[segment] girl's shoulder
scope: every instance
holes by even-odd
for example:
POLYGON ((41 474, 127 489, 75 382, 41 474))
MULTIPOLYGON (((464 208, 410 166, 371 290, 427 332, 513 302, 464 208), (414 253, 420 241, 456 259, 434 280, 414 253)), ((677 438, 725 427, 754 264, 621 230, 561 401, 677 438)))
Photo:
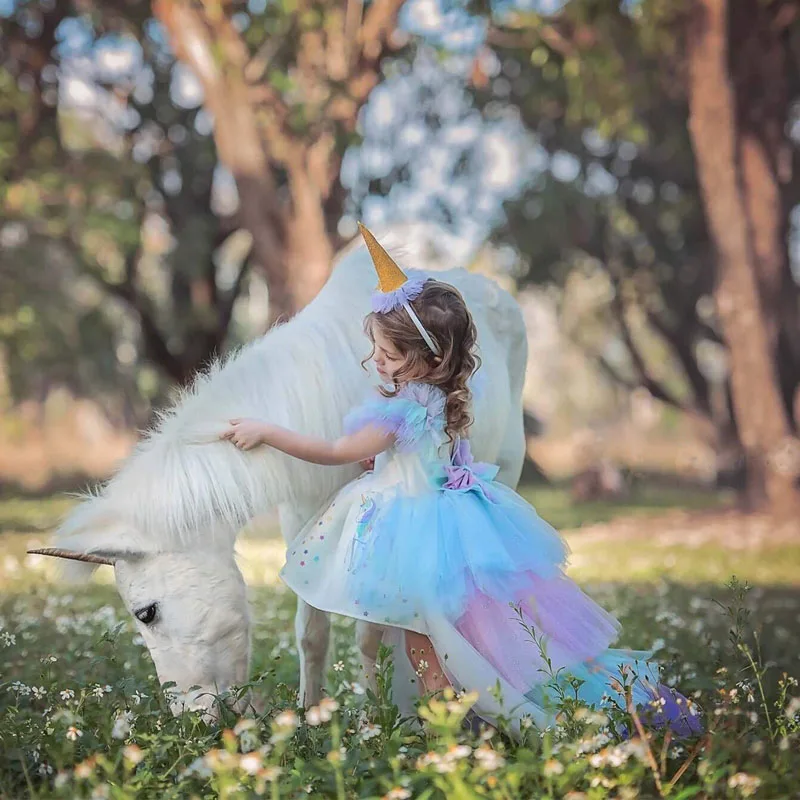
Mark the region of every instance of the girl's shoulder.
POLYGON ((369 399, 351 411, 345 418, 345 432, 352 433, 369 425, 377 427, 395 436, 396 445, 402 450, 411 449, 421 441, 426 434, 432 434, 438 438, 444 428, 444 418, 446 402, 446 395, 440 388, 429 384, 410 382, 402 387, 394 394, 387 397, 376 390, 369 399))

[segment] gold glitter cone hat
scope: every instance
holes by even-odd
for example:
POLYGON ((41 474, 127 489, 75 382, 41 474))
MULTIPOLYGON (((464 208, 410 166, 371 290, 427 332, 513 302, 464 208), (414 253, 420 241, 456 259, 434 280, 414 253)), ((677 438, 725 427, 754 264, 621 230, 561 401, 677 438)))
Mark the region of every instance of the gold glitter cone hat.
POLYGON ((358 226, 369 252, 378 276, 379 285, 372 295, 372 311, 378 313, 386 313, 400 307, 404 308, 430 350, 438 357, 442 351, 427 331, 410 303, 422 292, 427 276, 417 270, 410 270, 408 274, 404 273, 366 227, 359 221, 358 226))
POLYGON ((379 290, 384 293, 390 293, 400 288, 407 280, 407 276, 379 243, 374 236, 362 223, 358 222, 359 229, 368 249, 378 276, 379 290))

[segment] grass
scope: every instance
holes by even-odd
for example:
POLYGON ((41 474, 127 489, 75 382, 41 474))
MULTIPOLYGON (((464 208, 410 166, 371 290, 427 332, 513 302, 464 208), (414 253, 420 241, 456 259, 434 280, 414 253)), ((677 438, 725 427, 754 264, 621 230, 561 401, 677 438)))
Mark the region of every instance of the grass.
MULTIPOLYGON (((687 542, 665 545, 649 535, 647 520, 675 508, 691 510, 722 508, 730 503, 730 495, 702 490, 639 487, 623 502, 600 501, 582 504, 573 504, 567 490, 561 487, 523 487, 522 494, 535 505, 540 515, 558 529, 567 531, 566 536, 572 550, 569 574, 580 582, 655 582, 665 579, 687 583, 724 583, 732 574, 753 584, 790 585, 800 582, 800 545, 771 544, 768 539, 759 547, 747 549, 723 549, 709 545, 693 546, 687 533, 687 542), (606 522, 620 516, 642 518, 642 536, 622 546, 606 540, 584 535, 581 529, 589 525, 606 522)), ((31 539, 44 546, 48 532, 74 502, 64 495, 46 498, 0 498, 0 576, 3 557, 11 557, 21 564, 31 539)), ((239 543, 240 565, 249 584, 256 585, 274 585, 283 559, 283 543, 276 528, 270 528, 259 535, 243 536, 239 543)), ((53 565, 42 562, 41 567, 54 575, 53 565)))
POLYGON ((619 517, 653 517, 672 509, 699 510, 721 508, 731 504, 733 497, 727 492, 718 492, 705 489, 696 489, 655 486, 634 486, 628 497, 620 500, 600 500, 582 503, 573 502, 567 489, 563 486, 549 486, 533 485, 521 487, 520 494, 537 509, 539 515, 559 530, 577 529, 589 525, 607 522, 619 517))
MULTIPOLYGON (((793 797, 800 782, 800 706, 798 636, 800 632, 800 548, 768 545, 745 551, 675 543, 664 546, 646 536, 619 543, 576 530, 568 535, 573 549, 572 575, 623 623, 622 646, 655 649, 667 681, 701 703, 708 733, 697 741, 677 741, 657 732, 625 741, 608 724, 608 718, 566 701, 559 725, 545 732, 527 728, 520 743, 499 732, 469 733, 459 725, 467 707, 458 703, 423 703, 424 728, 398 720, 386 690, 366 698, 360 684, 352 622, 339 618, 327 684, 333 700, 308 720, 296 710, 297 656, 292 633, 293 597, 274 581, 283 553, 276 537, 244 540, 241 563, 252 585, 253 637, 252 689, 264 707, 252 720, 229 717, 217 729, 190 712, 175 718, 168 711, 148 653, 111 585, 64 588, 51 584, 46 559, 23 562, 25 548, 33 538, 45 544, 47 531, 68 506, 68 500, 9 500, 0 503, 0 575, 5 590, 0 600, 0 798, 156 798, 214 797, 443 799, 548 797, 581 800, 667 796, 674 798, 793 797), (750 590, 724 585, 732 572, 756 585, 750 590)), ((559 527, 605 520, 614 512, 610 503, 573 509, 562 491, 546 489, 533 494, 541 514, 559 527)), ((635 495, 624 510, 646 519, 676 497, 657 492, 635 495)))

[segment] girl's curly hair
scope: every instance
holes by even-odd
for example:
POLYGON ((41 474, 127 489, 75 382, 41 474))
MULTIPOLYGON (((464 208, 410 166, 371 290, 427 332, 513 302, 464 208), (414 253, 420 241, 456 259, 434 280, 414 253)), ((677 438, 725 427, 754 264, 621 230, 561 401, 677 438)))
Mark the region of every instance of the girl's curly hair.
MULTIPOLYGON (((427 280, 419 296, 410 303, 426 330, 440 349, 442 355, 436 356, 430 349, 411 320, 405 309, 401 307, 387 313, 370 313, 365 320, 365 330, 374 343, 374 332, 376 326, 406 360, 404 367, 395 376, 395 384, 411 381, 421 381, 438 386, 446 393, 446 417, 445 430, 452 443, 457 437, 464 436, 473 421, 471 405, 473 400, 467 382, 480 366, 480 359, 476 352, 477 332, 471 315, 460 293, 451 285, 435 280, 427 280)), ((381 392, 388 397, 397 392, 381 388, 381 392)))

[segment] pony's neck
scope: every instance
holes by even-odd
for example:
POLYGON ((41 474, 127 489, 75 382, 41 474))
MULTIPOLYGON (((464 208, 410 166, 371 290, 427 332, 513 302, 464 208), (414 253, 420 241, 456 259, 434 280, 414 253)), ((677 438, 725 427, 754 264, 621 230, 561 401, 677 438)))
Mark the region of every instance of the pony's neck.
POLYGON ((359 325, 354 323, 368 303, 368 290, 348 285, 349 272, 324 288, 322 296, 294 318, 199 377, 163 417, 157 430, 142 443, 107 489, 107 497, 147 538, 155 538, 169 546, 191 546, 199 540, 232 543, 240 529, 254 516, 282 504, 319 505, 345 483, 354 470, 313 465, 266 447, 243 454, 218 438, 232 417, 261 418, 307 434, 331 439, 340 436, 344 414, 367 393, 370 380, 359 364, 369 347, 359 325))

